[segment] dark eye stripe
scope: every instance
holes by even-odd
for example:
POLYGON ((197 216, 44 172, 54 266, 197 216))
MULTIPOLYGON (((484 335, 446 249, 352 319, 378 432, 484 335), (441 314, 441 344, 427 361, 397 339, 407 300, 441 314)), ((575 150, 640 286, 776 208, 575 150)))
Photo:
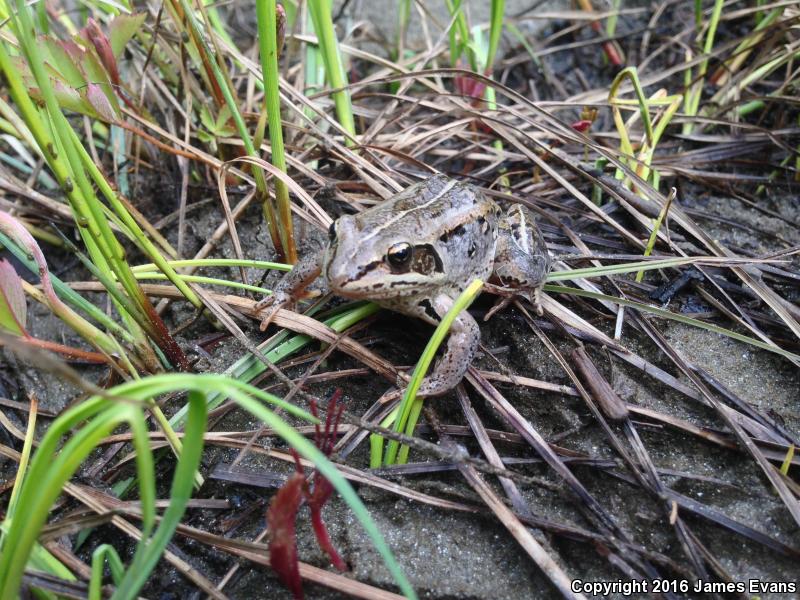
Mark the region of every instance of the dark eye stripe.
POLYGON ((464 234, 466 230, 464 225, 459 225, 454 228, 450 230, 446 231, 440 236, 439 240, 444 243, 453 238, 464 234))
POLYGON ((427 244, 414 246, 414 257, 410 267, 411 270, 424 275, 444 272, 443 263, 439 255, 431 244, 427 244))
POLYGON ((432 320, 437 321, 441 321, 440 317, 436 312, 432 305, 431 300, 425 299, 418 303, 418 304, 432 320))
POLYGON ((367 273, 375 269, 381 265, 383 261, 379 260, 370 263, 359 269, 355 275, 347 280, 348 283, 359 280, 362 277, 367 273))

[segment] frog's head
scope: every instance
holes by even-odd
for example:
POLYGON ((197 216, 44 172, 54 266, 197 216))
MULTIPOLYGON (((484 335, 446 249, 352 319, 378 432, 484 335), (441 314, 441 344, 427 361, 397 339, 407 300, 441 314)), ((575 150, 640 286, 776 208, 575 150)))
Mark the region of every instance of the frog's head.
POLYGON ((329 230, 330 243, 326 255, 324 271, 332 292, 343 297, 378 300, 420 294, 440 286, 445 279, 442 261, 434 245, 420 239, 400 223, 392 223, 383 211, 369 210, 359 215, 344 215, 333 223, 329 230))

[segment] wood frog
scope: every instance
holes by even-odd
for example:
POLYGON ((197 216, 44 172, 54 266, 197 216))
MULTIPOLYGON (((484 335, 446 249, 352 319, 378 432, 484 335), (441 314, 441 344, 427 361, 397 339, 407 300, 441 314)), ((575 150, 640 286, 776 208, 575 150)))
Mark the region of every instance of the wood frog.
MULTIPOLYGON (((394 197, 358 214, 342 216, 330 226, 328 243, 324 253, 306 256, 279 282, 273 294, 255 305, 257 310, 267 309, 261 320, 264 330, 277 308, 292 306, 312 281, 322 273, 333 293, 346 298, 370 300, 382 306, 436 325, 471 281, 478 278, 486 282, 493 276, 494 290, 505 295, 525 294, 539 311, 539 294, 552 263, 542 236, 528 209, 517 204, 504 213, 496 203, 475 187, 438 174, 408 188, 394 197)), ((464 310, 452 324, 445 352, 429 376, 423 380, 418 396, 442 395, 459 383, 476 353, 480 338, 478 323, 464 310)))

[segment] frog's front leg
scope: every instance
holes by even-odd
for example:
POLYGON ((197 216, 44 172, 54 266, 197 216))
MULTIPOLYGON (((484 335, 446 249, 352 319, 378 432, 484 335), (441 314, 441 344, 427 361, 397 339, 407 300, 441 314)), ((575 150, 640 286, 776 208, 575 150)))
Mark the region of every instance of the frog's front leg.
POLYGON ((322 267, 323 253, 308 253, 280 280, 272 294, 259 301, 254 307, 256 312, 265 311, 261 316, 260 330, 264 331, 269 325, 277 312, 281 308, 291 308, 297 300, 303 297, 306 287, 312 283, 320 273, 322 267))
MULTIPOLYGON (((476 353, 480 339, 480 331, 478 325, 472 316, 466 311, 462 311, 453 322, 450 329, 446 350, 441 358, 436 364, 432 373, 423 380, 417 393, 419 397, 441 395, 452 389, 462 380, 476 353)), ((441 320, 453 304, 453 299, 441 293, 431 301, 432 308, 441 320)))

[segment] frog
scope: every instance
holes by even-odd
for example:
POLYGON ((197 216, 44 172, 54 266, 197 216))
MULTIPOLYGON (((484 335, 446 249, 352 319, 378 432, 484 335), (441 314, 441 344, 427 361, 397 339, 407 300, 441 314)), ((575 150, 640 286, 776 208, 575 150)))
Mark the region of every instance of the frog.
MULTIPOLYGON (((342 215, 331 224, 324 252, 307 254, 277 284, 273 293, 256 304, 256 313, 262 312, 261 330, 266 329, 277 309, 293 307, 319 275, 323 275, 331 292, 344 298, 373 301, 387 309, 437 325, 467 286, 476 279, 489 282, 492 290, 507 301, 513 294, 527 297, 541 315, 541 290, 551 266, 551 259, 542 234, 528 208, 515 202, 506 212, 478 187, 438 173, 412 185, 396 195, 359 213, 342 215)), ((451 324, 446 348, 430 374, 424 378, 417 393, 418 397, 439 396, 451 390, 462 380, 479 347, 480 331, 477 322, 467 311, 462 311, 451 324)))

